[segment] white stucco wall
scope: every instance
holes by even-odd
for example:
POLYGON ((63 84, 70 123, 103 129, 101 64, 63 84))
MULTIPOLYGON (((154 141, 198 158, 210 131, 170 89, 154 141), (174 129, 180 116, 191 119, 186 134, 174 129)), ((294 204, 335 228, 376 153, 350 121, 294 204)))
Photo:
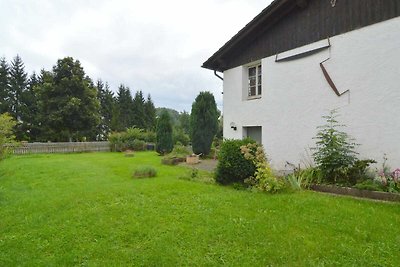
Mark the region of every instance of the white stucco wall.
MULTIPOLYGON (((224 71, 224 138, 243 138, 243 126, 262 126, 262 140, 272 165, 276 169, 283 170, 287 161, 296 164, 309 160, 306 149, 315 145, 316 127, 325 121, 320 116, 328 114, 331 109, 340 108, 340 120, 348 126, 346 130, 361 146, 357 148, 361 158, 372 158, 381 163, 385 153, 392 168, 400 167, 400 18, 396 18, 330 38, 331 48, 310 56, 295 60, 277 63, 274 56, 262 59, 263 74, 262 98, 254 100, 243 100, 243 90, 247 90, 246 68, 242 66, 224 71), (324 64, 331 77, 340 91, 350 90, 351 91, 338 98, 326 80, 318 64, 329 57, 332 58, 324 64), (233 131, 229 125, 234 122, 238 129, 233 131)), ((300 51, 319 46, 320 42, 296 50, 300 51)), ((297 54, 295 49, 286 54, 297 54)))

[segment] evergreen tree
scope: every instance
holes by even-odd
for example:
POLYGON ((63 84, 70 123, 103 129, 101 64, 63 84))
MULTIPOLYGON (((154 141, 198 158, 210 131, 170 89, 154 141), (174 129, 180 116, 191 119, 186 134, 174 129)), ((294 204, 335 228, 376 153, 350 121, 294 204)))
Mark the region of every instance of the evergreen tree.
POLYGON ((39 116, 39 112, 38 108, 36 92, 35 91, 35 87, 39 85, 40 81, 39 77, 38 77, 35 72, 29 77, 28 82, 27 88, 23 92, 21 97, 24 104, 21 110, 21 117, 22 123, 21 127, 26 136, 26 140, 33 141, 37 141, 40 133, 39 116))
POLYGON ((114 115, 119 117, 118 118, 118 125, 115 125, 118 131, 123 131, 130 127, 134 126, 133 105, 133 101, 131 93, 129 88, 124 86, 125 85, 120 85, 118 89, 117 98, 117 110, 114 111, 114 115))
POLYGON ((144 129, 146 128, 146 123, 145 112, 144 108, 145 102, 142 91, 137 91, 133 100, 133 125, 137 127, 137 128, 144 129))
POLYGON ((113 112, 115 104, 114 94, 109 88, 108 83, 104 84, 101 80, 98 80, 96 85, 98 93, 98 97, 100 104, 100 123, 98 127, 98 139, 102 140, 106 140, 108 135, 112 131, 112 126, 113 112))
POLYGON ((192 105, 192 109, 190 118, 191 138, 193 150, 194 153, 199 154, 208 155, 210 151, 212 142, 215 135, 217 131, 218 123, 218 112, 213 94, 209 92, 200 92, 200 94, 196 97, 195 101, 192 105))
POLYGON ((42 77, 43 81, 38 88, 38 94, 40 107, 42 127, 44 127, 48 139, 54 141, 82 140, 86 138, 95 139, 96 128, 99 122, 99 110, 100 106, 97 97, 97 90, 93 86, 91 80, 86 77, 83 69, 79 61, 75 60, 71 57, 67 57, 63 59, 59 59, 53 69, 52 73, 45 72, 42 77))
POLYGON ((11 109, 10 114, 14 117, 17 122, 15 133, 17 140, 27 140, 28 136, 26 130, 26 125, 24 125, 24 111, 26 111, 26 103, 24 103, 23 96, 27 88, 26 89, 28 82, 27 78, 27 74, 24 69, 25 68, 21 58, 18 54, 11 63, 10 70, 10 92, 11 100, 10 98, 11 109))
POLYGON ((11 114, 17 121, 21 121, 21 109, 24 104, 22 101, 22 93, 26 90, 27 82, 27 75, 24 69, 24 65, 20 56, 18 54, 11 63, 10 70, 10 80, 11 102, 11 114))
POLYGON ((165 154, 171 152, 173 148, 173 132, 172 128, 171 119, 167 111, 163 111, 160 115, 157 122, 156 137, 156 151, 160 154, 165 154))
POLYGON ((11 107, 10 100, 11 102, 10 86, 9 67, 7 62, 5 58, 3 57, 1 58, 0 59, 0 114, 7 112, 11 112, 11 107))
POLYGON ((152 101, 150 94, 148 94, 147 99, 144 105, 145 123, 146 127, 145 128, 149 130, 151 130, 155 129, 156 125, 156 109, 152 101))

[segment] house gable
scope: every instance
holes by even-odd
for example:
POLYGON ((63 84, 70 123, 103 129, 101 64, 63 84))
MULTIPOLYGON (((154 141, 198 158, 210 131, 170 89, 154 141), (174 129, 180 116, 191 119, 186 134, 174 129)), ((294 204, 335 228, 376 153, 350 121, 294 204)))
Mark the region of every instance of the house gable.
POLYGON ((237 34, 204 63, 202 67, 214 70, 222 71, 286 51, 324 39, 396 17, 400 16, 400 2, 396 0, 338 0, 334 1, 328 0, 275 0, 237 34))

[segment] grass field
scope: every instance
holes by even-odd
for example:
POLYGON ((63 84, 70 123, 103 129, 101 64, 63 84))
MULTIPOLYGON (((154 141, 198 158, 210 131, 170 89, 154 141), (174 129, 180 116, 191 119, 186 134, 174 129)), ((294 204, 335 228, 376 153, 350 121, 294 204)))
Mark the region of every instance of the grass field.
POLYGON ((124 265, 155 266, 213 266, 217 265, 244 266, 400 266, 400 205, 326 195, 312 192, 271 195, 235 190, 231 188, 179 179, 189 173, 187 168, 160 165, 160 157, 147 151, 129 158, 117 153, 93 153, 81 154, 16 156, 0 162, 0 266, 69 266, 73 265, 106 266, 124 265), (154 166, 159 174, 155 178, 133 179, 132 174, 136 168, 145 165, 154 166))

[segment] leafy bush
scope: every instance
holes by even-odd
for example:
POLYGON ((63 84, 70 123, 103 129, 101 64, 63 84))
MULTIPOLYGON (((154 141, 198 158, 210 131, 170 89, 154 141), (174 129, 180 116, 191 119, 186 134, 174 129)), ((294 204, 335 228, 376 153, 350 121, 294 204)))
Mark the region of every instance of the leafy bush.
POLYGON ((142 166, 135 170, 133 177, 138 178, 151 177, 155 177, 157 174, 157 172, 155 168, 151 166, 142 166))
POLYGON ((16 123, 10 115, 6 113, 0 115, 0 160, 4 158, 7 155, 8 151, 7 146, 6 148, 4 144, 13 143, 15 139, 15 137, 13 134, 13 128, 16 124, 16 123))
POLYGON ((173 140, 174 144, 180 143, 181 144, 185 146, 189 145, 190 141, 190 139, 189 135, 184 132, 183 129, 179 128, 176 127, 173 131, 173 140))
POLYGON ((145 146, 146 142, 150 142, 154 141, 155 133, 150 131, 145 131, 138 128, 133 127, 128 129, 124 132, 118 132, 110 134, 108 139, 111 145, 113 151, 118 151, 133 150, 138 151, 145 150, 145 146))
POLYGON ((228 184, 237 182, 244 183, 244 180, 249 177, 254 175, 256 168, 254 164, 251 160, 245 159, 244 155, 241 152, 240 147, 249 143, 254 143, 256 142, 248 138, 243 140, 225 140, 222 144, 218 155, 219 161, 215 173, 215 179, 217 183, 224 184, 228 184))
POLYGON ((329 115, 322 117, 326 119, 326 124, 318 127, 319 130, 316 137, 316 147, 312 149, 315 150, 313 157, 318 169, 323 177, 328 183, 348 182, 348 172, 354 165, 357 160, 357 154, 354 150, 357 144, 354 143, 354 140, 349 137, 347 133, 339 130, 340 127, 344 127, 346 125, 339 124, 337 120, 338 114, 337 110, 332 110, 329 115))
POLYGON ((262 145, 259 145, 254 143, 241 146, 241 152, 247 160, 251 160, 256 167, 256 172, 255 170, 254 176, 250 176, 249 178, 245 179, 245 183, 257 190, 266 192, 275 193, 285 188, 284 182, 275 176, 268 162, 262 145))

